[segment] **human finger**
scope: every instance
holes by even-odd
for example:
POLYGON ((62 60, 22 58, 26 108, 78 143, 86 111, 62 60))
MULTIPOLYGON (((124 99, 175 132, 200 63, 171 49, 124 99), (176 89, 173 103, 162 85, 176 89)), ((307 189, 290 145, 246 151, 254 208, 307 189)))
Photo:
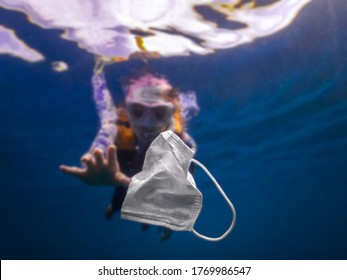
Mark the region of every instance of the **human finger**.
POLYGON ((86 165, 88 169, 95 169, 95 161, 93 156, 88 156, 90 157, 82 157, 81 161, 86 165))
POLYGON ((93 155, 92 154, 88 152, 89 153, 84 154, 81 158, 81 162, 85 162, 85 161, 90 159, 90 157, 91 159, 93 155))
POLYGON ((85 170, 85 169, 73 166, 60 165, 59 169, 65 173, 71 175, 79 177, 80 176, 84 174, 85 170))
POLYGON ((123 173, 119 171, 115 173, 115 179, 117 183, 125 187, 128 187, 130 183, 131 178, 126 175, 123 173))
POLYGON ((95 149, 94 153, 95 161, 96 166, 100 167, 104 165, 104 161, 103 154, 102 150, 98 149, 95 149))
POLYGON ((107 150, 107 162, 108 166, 113 167, 111 168, 116 167, 117 167, 117 161, 116 146, 114 145, 110 145, 107 150))

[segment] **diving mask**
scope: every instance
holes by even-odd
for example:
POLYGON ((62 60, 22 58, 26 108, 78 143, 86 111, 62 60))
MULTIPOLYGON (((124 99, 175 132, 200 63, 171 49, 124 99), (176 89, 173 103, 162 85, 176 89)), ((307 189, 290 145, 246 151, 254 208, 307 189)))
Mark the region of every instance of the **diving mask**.
POLYGON ((155 103, 149 103, 137 101, 138 102, 132 102, 128 101, 126 104, 126 109, 128 113, 131 126, 136 135, 140 140, 141 142, 149 145, 159 134, 170 126, 172 122, 171 121, 175 108, 173 103, 169 102, 159 101, 155 103))
POLYGON ((130 119, 133 124, 139 126, 147 128, 151 128, 161 126, 170 122, 170 120, 174 112, 175 108, 174 104, 168 100, 168 94, 172 87, 162 80, 157 79, 158 84, 144 85, 139 85, 135 84, 130 88, 126 97, 126 109, 129 114, 130 119))
POLYGON ((151 127, 159 125, 164 123, 168 123, 173 114, 174 110, 174 105, 170 102, 165 102, 163 101, 154 103, 138 102, 126 102, 126 108, 130 116, 131 120, 134 124, 141 125, 147 127, 151 127))

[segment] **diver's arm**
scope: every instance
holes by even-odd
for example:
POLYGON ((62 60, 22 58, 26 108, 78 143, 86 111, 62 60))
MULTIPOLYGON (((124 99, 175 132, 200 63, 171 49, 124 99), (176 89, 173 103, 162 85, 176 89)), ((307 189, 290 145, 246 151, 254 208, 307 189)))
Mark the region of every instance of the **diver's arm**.
MULTIPOLYGON (((182 136, 182 140, 194 153, 193 158, 195 158, 197 151, 197 145, 195 141, 187 132, 183 132, 181 138, 182 136)), ((189 171, 193 176, 195 172, 195 165, 196 164, 192 163, 189 168, 189 171)))
POLYGON ((116 146, 114 145, 118 131, 116 123, 117 119, 117 110, 114 104, 110 91, 108 90, 103 71, 98 71, 94 73, 92 80, 93 92, 93 96, 100 123, 100 128, 87 154, 82 157, 82 163, 86 164, 91 173, 94 173, 94 178, 97 183, 96 185, 100 184, 113 186, 116 185, 128 186, 130 182, 130 178, 125 175, 120 169, 119 163, 117 157, 116 146))
POLYGON ((182 135, 182 141, 194 152, 194 156, 196 155, 197 149, 197 145, 195 141, 187 132, 183 132, 182 135))
POLYGON ((100 185, 114 186, 119 185, 127 187, 131 179, 121 172, 117 157, 116 146, 114 145, 117 134, 117 128, 116 124, 117 116, 117 112, 110 93, 107 87, 102 70, 94 73, 92 80, 93 90, 93 96, 100 122, 100 128, 95 138, 90 147, 89 151, 81 157, 82 167, 69 166, 61 165, 60 168, 63 172, 77 177, 87 184, 95 186, 100 185))
POLYGON ((92 79, 93 93, 93 97, 98 115, 100 124, 99 130, 95 138, 90 147, 89 152, 93 152, 97 148, 101 149, 105 155, 107 147, 115 143, 115 141, 117 134, 117 128, 116 124, 117 116, 117 111, 115 106, 111 95, 109 90, 108 90, 103 71, 99 71, 94 74, 92 79))

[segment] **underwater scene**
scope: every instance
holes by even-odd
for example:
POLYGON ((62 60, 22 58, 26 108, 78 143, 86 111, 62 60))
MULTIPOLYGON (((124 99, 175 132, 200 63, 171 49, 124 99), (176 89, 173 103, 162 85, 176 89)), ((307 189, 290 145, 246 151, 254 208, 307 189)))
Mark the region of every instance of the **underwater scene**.
POLYGON ((86 0, 55 1, 51 0, 0 0, 0 255, 1 259, 125 260, 168 259, 328 260, 347 259, 347 0, 113 0, 108 1, 86 0), (150 158, 146 150, 154 154, 169 147, 163 139, 167 139, 166 129, 174 132, 173 145, 188 157, 175 162, 175 152, 162 159, 150 158), (187 156, 193 157, 206 167, 218 182, 235 209, 236 215, 214 183, 198 165, 191 164, 192 180, 187 170, 191 159, 187 156), (232 232, 219 242, 210 242, 198 236, 218 237, 227 231, 233 221, 232 232), (182 228, 174 219, 188 218, 182 228), (143 183, 151 186, 133 193, 143 183), (159 185, 149 183, 159 179, 167 183, 159 185), (162 161, 168 167, 163 171, 158 166, 162 161), (187 192, 185 184, 189 184, 193 194, 187 192))

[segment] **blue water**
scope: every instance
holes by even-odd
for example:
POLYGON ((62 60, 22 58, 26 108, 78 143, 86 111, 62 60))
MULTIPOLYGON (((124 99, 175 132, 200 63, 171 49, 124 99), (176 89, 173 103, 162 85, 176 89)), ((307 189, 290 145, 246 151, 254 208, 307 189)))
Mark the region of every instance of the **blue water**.
MULTIPOLYGON (((61 173, 58 168, 61 163, 79 165, 79 159, 89 146, 97 130, 98 122, 92 100, 90 80, 92 73, 93 57, 77 48, 75 44, 60 39, 57 31, 44 30, 27 22, 22 14, 0 10, 0 23, 17 30, 18 35, 48 58, 45 62, 32 64, 7 56, 0 56, 0 129, 0 259, 347 259, 347 62, 346 1, 315 0, 306 7, 290 27, 279 33, 233 49, 219 51, 212 55, 154 60, 150 63, 155 70, 167 76, 180 90, 196 90, 201 110, 200 115, 189 123, 189 130, 198 143, 198 159, 210 169, 235 205, 238 216, 235 230, 224 240, 217 243, 206 242, 187 232, 176 232, 167 242, 159 242, 159 235, 155 226, 143 233, 138 223, 121 220, 118 214, 111 222, 104 220, 103 211, 112 196, 112 188, 104 187, 96 188, 87 186, 75 179, 61 173), (68 62, 71 71, 56 74, 50 70, 50 63, 56 59, 68 62)), ((230 210, 202 170, 196 173, 197 184, 204 196, 204 207, 196 225, 197 230, 205 235, 217 236, 227 229, 231 220, 230 210)), ((140 60, 111 65, 106 69, 109 85, 117 100, 121 97, 118 79, 141 65, 140 60)))

